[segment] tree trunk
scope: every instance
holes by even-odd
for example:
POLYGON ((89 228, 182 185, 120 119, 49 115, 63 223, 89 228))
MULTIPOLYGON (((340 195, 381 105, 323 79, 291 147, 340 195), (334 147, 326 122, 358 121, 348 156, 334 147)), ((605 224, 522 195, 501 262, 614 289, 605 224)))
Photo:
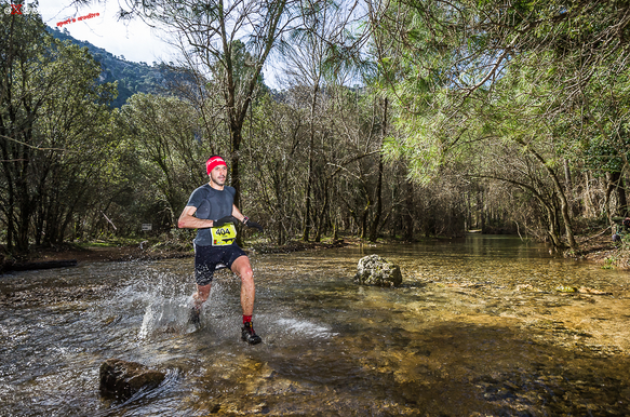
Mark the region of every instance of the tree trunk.
POLYGON ((556 174, 553 170, 539 154, 534 150, 530 148, 526 148, 542 165, 546 170, 551 178, 554 185, 555 191, 560 201, 561 206, 560 208, 567 238, 571 250, 577 251, 578 247, 573 233, 571 216, 570 215, 568 202, 562 186, 556 174))
POLYGON ((565 179, 565 191, 568 196, 572 191, 572 182, 569 164, 567 159, 563 159, 563 164, 565 179))
MULTIPOLYGON (((382 208, 382 183, 383 169, 384 169, 382 156, 379 152, 378 161, 378 174, 376 196, 376 203, 375 212, 371 228, 370 237, 370 242, 376 242, 378 237, 378 231, 382 208)), ((388 104, 388 99, 385 97, 383 105, 383 111, 382 132, 381 145, 382 147, 383 140, 386 135, 387 130, 388 104)))
POLYGON ((617 178, 615 178, 615 174, 619 173, 606 173, 606 185, 605 198, 604 205, 606 209, 606 212, 610 227, 614 225, 613 217, 615 213, 611 209, 611 195, 615 188, 617 178))
POLYGON ((370 236, 369 240, 372 242, 376 242, 378 237, 379 224, 380 222, 382 211, 382 179, 384 166, 382 159, 382 155, 379 154, 378 173, 376 195, 376 201, 375 212, 372 223, 370 231, 370 236))
POLYGON ((283 245, 284 241, 283 233, 283 229, 282 224, 280 224, 278 230, 278 235, 277 244, 279 245, 283 245))
POLYGON ((74 209, 77 205, 72 205, 69 209, 65 216, 65 218, 61 225, 60 230, 59 228, 58 239, 59 239, 57 243, 63 243, 66 231, 72 220, 74 213, 74 209))
POLYGON ((360 225, 361 229, 360 232, 360 237, 362 240, 366 238, 367 234, 367 219, 372 202, 368 196, 368 200, 364 208, 360 218, 360 225))
MULTIPOLYGON (((230 123, 231 137, 231 185, 235 190, 234 200, 233 203, 239 210, 243 211, 243 207, 241 207, 241 185, 240 162, 240 147, 242 140, 242 123, 230 123)), ((243 247, 243 237, 242 233, 238 233, 236 239, 237 245, 243 247)))
MULTIPOLYGON (((338 207, 339 206, 335 205, 335 201, 337 201, 336 197, 333 193, 333 217, 332 221, 333 225, 333 237, 332 235, 333 242, 338 240, 338 207)), ((337 189, 336 184, 337 186, 337 181, 336 177, 333 177, 332 182, 332 192, 335 193, 337 189)))
POLYGON ((29 249, 28 233, 31 215, 31 200, 29 196, 27 181, 28 175, 28 157, 27 152, 25 149, 23 157, 26 160, 23 162, 22 175, 17 181, 18 197, 18 205, 20 209, 20 216, 18 221, 18 225, 16 245, 16 249, 19 254, 27 254, 29 249))
POLYGON ((311 228, 310 220, 311 200, 311 193, 313 178, 313 151, 315 131, 314 122, 314 118, 317 96, 319 89, 318 82, 313 87, 310 110, 309 133, 308 163, 307 182, 305 201, 305 212, 302 241, 308 242, 311 228))
POLYGON ((315 238, 315 242, 320 242, 322 235, 324 227, 326 214, 327 212, 329 201, 328 184, 327 180, 324 187, 324 202, 322 208, 318 217, 318 225, 316 234, 315 238))
POLYGON ((478 195, 478 203, 479 223, 482 234, 486 232, 485 212, 485 208, 484 193, 481 189, 478 195))
POLYGON ((548 216, 548 233, 551 240, 553 246, 559 248, 563 246, 559 235, 557 230, 557 218, 556 214, 552 208, 546 205, 545 206, 548 216))
POLYGON ((585 200, 585 204, 586 208, 585 209, 586 215, 590 217, 593 216, 597 216, 597 211, 593 202, 591 192, 589 171, 586 171, 585 174, 585 192, 584 190, 586 196, 585 200))
POLYGON ((406 181, 406 191, 405 206, 406 212, 403 217, 404 231, 403 239, 407 241, 413 241, 414 237, 414 220, 413 216, 414 208, 414 189, 413 185, 410 181, 406 181))
POLYGON ((616 190, 617 200, 617 211, 621 217, 628 217, 628 211, 627 196, 625 186, 625 181, 624 176, 620 174, 617 184, 616 190))
POLYGON ((8 206, 6 207, 7 227, 7 250, 9 254, 13 253, 14 247, 15 224, 14 221, 14 191, 12 182, 8 182, 7 186, 8 194, 8 206))
POLYGON ((470 189, 467 193, 467 195, 466 200, 467 204, 466 231, 468 231, 472 229, 472 225, 471 204, 471 193, 470 189))
POLYGON ((312 177, 312 154, 311 150, 313 143, 311 139, 308 154, 308 164, 307 181, 307 185, 305 195, 305 211, 303 227, 303 234, 302 239, 305 243, 309 241, 310 229, 310 219, 311 199, 312 177))
POLYGON ((241 184, 240 161, 240 146, 242 142, 242 125, 233 125, 231 129, 231 186, 235 189, 234 204, 241 210, 241 184))

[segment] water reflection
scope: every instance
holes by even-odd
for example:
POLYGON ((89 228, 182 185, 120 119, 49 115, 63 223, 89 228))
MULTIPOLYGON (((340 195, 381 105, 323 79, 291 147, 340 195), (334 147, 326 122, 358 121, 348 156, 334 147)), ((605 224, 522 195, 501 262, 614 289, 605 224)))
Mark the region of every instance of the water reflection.
POLYGON ((97 263, 66 270, 20 273, 0 279, 0 415, 97 415, 120 416, 177 415, 319 415, 326 416, 453 415, 629 415, 630 389, 628 378, 628 274, 570 260, 551 257, 544 246, 522 242, 517 238, 474 235, 462 242, 433 242, 429 244, 352 247, 336 250, 252 257, 257 281, 256 326, 265 343, 251 347, 240 342, 239 281, 227 273, 219 273, 198 331, 185 323, 192 286, 192 259, 121 263, 97 263), (111 356, 139 362, 167 372, 168 377, 158 390, 141 394, 122 404, 101 399, 97 391, 98 365, 111 356), (401 266, 406 283, 396 289, 361 287, 351 282, 359 257, 374 253, 389 257, 401 266), (576 292, 563 292, 560 288, 574 288, 576 292))

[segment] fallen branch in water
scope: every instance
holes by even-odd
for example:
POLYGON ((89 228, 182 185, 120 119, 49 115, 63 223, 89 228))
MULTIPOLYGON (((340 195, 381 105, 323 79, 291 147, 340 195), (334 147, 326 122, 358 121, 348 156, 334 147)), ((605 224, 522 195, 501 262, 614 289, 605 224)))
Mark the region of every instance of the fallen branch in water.
POLYGON ((21 263, 13 263, 9 262, 4 264, 0 269, 0 273, 4 273, 14 271, 22 271, 33 270, 50 269, 59 268, 72 267, 77 265, 77 260, 54 260, 52 261, 37 262, 21 263))

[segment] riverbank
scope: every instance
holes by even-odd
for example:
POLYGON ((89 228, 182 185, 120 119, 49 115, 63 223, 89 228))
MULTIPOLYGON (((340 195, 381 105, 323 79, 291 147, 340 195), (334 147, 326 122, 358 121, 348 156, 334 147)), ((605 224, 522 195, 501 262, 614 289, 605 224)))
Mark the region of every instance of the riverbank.
POLYGON ((28 256, 14 262, 24 263, 54 261, 69 260, 76 260, 79 262, 95 262, 102 261, 106 262, 119 261, 127 261, 143 259, 155 259, 172 258, 192 256, 192 249, 172 247, 160 249, 155 249, 146 245, 141 245, 137 244, 131 245, 116 245, 104 244, 88 244, 84 245, 70 244, 66 244, 50 247, 36 247, 32 248, 28 256))
MULTIPOLYGON (((121 262, 139 260, 155 260, 194 257, 193 243, 187 242, 170 241, 154 243, 145 242, 130 244, 119 244, 103 242, 98 242, 87 244, 64 244, 51 247, 34 247, 28 256, 19 260, 5 259, 0 266, 0 273, 10 270, 12 264, 31 264, 55 261, 62 261, 75 260, 79 263, 84 262, 121 262)), ((313 242, 289 242, 283 245, 264 243, 258 243, 245 247, 244 251, 249 254, 262 253, 266 254, 277 253, 288 253, 309 250, 319 250, 347 246, 361 243, 356 239, 346 240, 342 239, 335 241, 313 242)))
POLYGON ((565 257, 588 261, 600 265, 604 269, 609 269, 630 270, 630 245, 627 243, 613 244, 609 233, 601 233, 578 237, 578 243, 581 250, 577 253, 565 252, 565 257))
MULTIPOLYGON (((133 243, 97 242, 82 244, 64 244, 51 247, 33 247, 28 257, 17 261, 5 259, 2 265, 9 263, 39 263, 43 262, 75 260, 79 262, 121 262, 139 260, 155 260, 194 257, 194 252, 191 242, 170 241, 166 242, 150 242, 145 241, 133 243)), ((600 265, 605 269, 611 269, 630 270, 630 248, 625 245, 615 245, 607 234, 600 233, 589 236, 583 236, 578 239, 581 250, 576 254, 565 252, 565 257, 588 261, 600 265)), ((364 245, 374 246, 392 242, 381 240, 376 244, 364 242, 357 238, 347 237, 335 241, 328 239, 322 242, 311 242, 293 241, 280 245, 264 242, 253 243, 243 249, 249 254, 267 254, 301 252, 299 251, 329 249, 347 246, 364 245)), ((9 268, 0 268, 0 273, 4 270, 9 268)))
POLYGON ((621 247, 617 247, 613 244, 608 245, 603 245, 595 248, 577 258, 582 259, 601 265, 603 269, 609 269, 630 270, 630 249, 621 247))

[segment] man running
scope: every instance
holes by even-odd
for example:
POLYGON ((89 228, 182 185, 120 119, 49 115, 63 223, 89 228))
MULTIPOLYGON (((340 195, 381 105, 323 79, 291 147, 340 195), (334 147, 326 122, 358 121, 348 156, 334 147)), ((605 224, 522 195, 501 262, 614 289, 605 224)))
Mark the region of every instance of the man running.
POLYGON ((264 230, 260 225, 244 216, 233 203, 235 192, 233 187, 225 186, 227 174, 227 164, 221 156, 212 156, 205 162, 210 182, 194 190, 178 221, 178 228, 198 229, 197 235, 193 242, 195 250, 195 276, 197 284, 197 292, 193 295, 194 305, 190 313, 190 322, 199 324, 201 306, 208 299, 215 270, 229 268, 241 279, 241 303, 243 314, 242 339, 251 344, 257 344, 263 340, 255 333, 252 322, 255 294, 255 288, 252 269, 248 257, 236 243, 236 225, 240 221, 246 226, 264 230))

